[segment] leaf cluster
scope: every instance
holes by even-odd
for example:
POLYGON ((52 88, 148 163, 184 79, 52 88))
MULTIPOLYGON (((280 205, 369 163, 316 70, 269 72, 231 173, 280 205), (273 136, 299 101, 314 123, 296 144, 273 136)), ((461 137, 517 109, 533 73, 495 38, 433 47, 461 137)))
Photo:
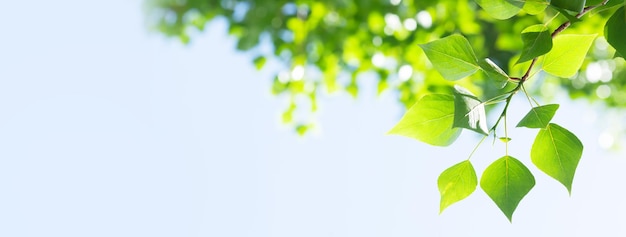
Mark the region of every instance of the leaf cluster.
MULTIPOLYGON (((297 120, 295 114, 315 112, 318 107, 316 102, 320 95, 346 93, 355 97, 361 93, 363 77, 376 77, 377 93, 391 92, 408 109, 424 94, 450 92, 454 84, 444 79, 428 61, 418 46, 453 34, 462 34, 473 48, 480 48, 478 59, 489 54, 490 61, 479 60, 477 65, 501 64, 501 71, 485 70, 488 74, 478 73, 455 82, 471 89, 478 95, 491 98, 498 95, 503 76, 496 84, 491 78, 505 72, 511 74, 523 69, 514 62, 527 63, 538 54, 546 53, 548 46, 532 42, 547 42, 547 33, 565 21, 576 21, 567 31, 577 34, 603 34, 603 25, 610 17, 613 23, 606 28, 623 29, 619 14, 624 5, 623 0, 611 0, 604 6, 596 9, 583 21, 575 17, 582 1, 514 0, 461 0, 323 1, 301 0, 297 1, 277 0, 146 0, 148 23, 165 35, 175 37, 186 43, 217 19, 227 24, 229 33, 237 43, 237 49, 250 53, 257 68, 262 68, 268 60, 278 62, 282 67, 275 72, 271 88, 274 94, 288 98, 290 102, 284 110, 283 121, 303 131, 314 123, 313 118, 297 120)), ((626 107, 626 75, 623 59, 613 59, 614 52, 625 51, 623 31, 611 30, 606 39, 613 47, 592 47, 592 52, 583 58, 582 70, 571 78, 562 78, 544 75, 541 84, 527 83, 528 93, 539 98, 549 98, 557 92, 546 88, 562 89, 575 98, 584 98, 591 101, 600 100, 609 106, 626 107), (598 87, 609 88, 611 93, 597 94, 598 87), (611 76, 596 76, 598 70, 611 76), (595 70, 586 71, 588 66, 595 70)), ((601 0, 588 0, 584 6, 598 5, 601 0)), ((599 44, 606 44, 604 39, 598 39, 599 44)))

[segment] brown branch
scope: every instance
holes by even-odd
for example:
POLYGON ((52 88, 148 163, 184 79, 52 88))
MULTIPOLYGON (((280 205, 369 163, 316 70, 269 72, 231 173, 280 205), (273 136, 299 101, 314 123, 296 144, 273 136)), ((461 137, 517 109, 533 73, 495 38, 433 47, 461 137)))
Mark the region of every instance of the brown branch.
MULTIPOLYGON (((585 8, 579 13, 574 17, 578 19, 579 19, 586 14, 592 10, 598 7, 606 5, 609 0, 604 0, 604 1, 597 5, 591 6, 589 6, 585 8)), ((520 78, 519 83, 521 83, 525 82, 528 78, 532 69, 534 66, 536 62, 538 57, 535 57, 532 61, 524 75, 520 78)), ((566 29, 571 25, 571 21, 567 21, 560 25, 551 35, 552 39, 553 38, 566 29)))

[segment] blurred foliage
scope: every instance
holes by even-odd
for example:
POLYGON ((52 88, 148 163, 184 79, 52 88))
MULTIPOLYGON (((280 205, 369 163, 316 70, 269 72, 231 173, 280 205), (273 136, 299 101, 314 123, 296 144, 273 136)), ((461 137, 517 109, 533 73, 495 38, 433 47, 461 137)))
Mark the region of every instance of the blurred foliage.
MULTIPOLYGON (((451 92, 453 83, 461 85, 475 92, 479 98, 493 98, 501 89, 482 73, 454 82, 446 81, 435 71, 418 45, 457 33, 464 35, 476 51, 478 58, 488 57, 503 68, 512 77, 522 77, 530 62, 515 65, 523 47, 520 31, 534 24, 546 24, 551 31, 572 17, 551 8, 544 11, 539 0, 527 1, 522 11, 509 20, 498 20, 490 16, 473 1, 463 0, 386 0, 382 1, 326 0, 321 1, 301 0, 291 1, 281 0, 148 0, 148 21, 165 35, 178 38, 186 44, 197 31, 203 31, 209 22, 218 18, 226 20, 230 34, 237 39, 237 50, 255 52, 264 44, 270 44, 272 51, 253 56, 253 62, 260 70, 268 59, 277 60, 285 66, 276 72, 271 89, 274 94, 287 96, 291 101, 283 115, 283 121, 294 125, 303 134, 312 121, 295 121, 294 114, 301 110, 312 113, 317 109, 316 100, 318 95, 328 93, 347 93, 356 97, 360 92, 361 78, 376 76, 378 94, 391 90, 403 105, 410 106, 424 93, 451 92)), ((626 108, 626 64, 622 58, 614 58, 615 51, 603 37, 598 37, 586 58, 581 71, 571 78, 554 78, 540 71, 525 85, 536 98, 549 100, 561 91, 573 98, 581 98, 591 101, 599 101, 609 107, 626 108)), ((603 27, 610 15, 625 4, 623 0, 611 0, 607 5, 594 10, 572 25, 565 32, 603 35, 603 27)), ((600 0, 587 0, 588 4, 598 4, 600 0)))

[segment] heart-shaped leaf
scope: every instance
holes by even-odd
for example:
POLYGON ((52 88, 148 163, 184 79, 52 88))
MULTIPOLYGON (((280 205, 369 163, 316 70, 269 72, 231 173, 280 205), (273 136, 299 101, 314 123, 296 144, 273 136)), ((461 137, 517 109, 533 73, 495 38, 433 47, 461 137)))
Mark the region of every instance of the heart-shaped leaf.
POLYGON ((540 130, 531 148, 531 160, 539 169, 560 182, 566 187, 569 193, 571 193, 571 188, 575 172, 583 151, 583 145, 577 137, 569 131, 551 122, 546 128, 540 130))
POLYGON ((534 187, 535 183, 534 177, 527 167, 523 165, 520 161, 510 156, 504 156, 494 162, 486 168, 481 177, 480 185, 487 195, 491 198, 511 222, 512 220, 512 216, 519 203, 528 192, 534 187))
POLYGON ((456 34, 444 38, 420 45, 423 50, 435 69, 446 79, 451 81, 458 80, 471 75, 475 73, 479 68, 475 54, 466 38, 460 35, 456 34))
POLYGON ((552 39, 551 34, 546 26, 542 24, 533 25, 526 28, 522 31, 521 35, 524 46, 523 46, 521 55, 517 62, 518 63, 527 61, 539 56, 543 55, 549 52, 552 48, 552 39))
POLYGON ((400 135, 416 139, 425 143, 437 146, 447 146, 453 143, 461 133, 461 129, 457 128, 453 128, 454 114, 454 98, 452 95, 438 94, 428 94, 423 97, 410 108, 396 125, 387 133, 390 134, 400 135))
POLYGON ((474 168, 470 161, 466 160, 451 167, 442 172, 438 179, 438 188, 441 195, 440 208, 440 213, 444 211, 445 208, 459 201, 464 199, 474 192, 478 183, 476 173, 474 168))
POLYGON ((560 106, 557 104, 551 104, 532 108, 530 112, 525 115, 522 119, 517 125, 517 127, 538 128, 546 128, 553 117, 556 111, 560 106))
POLYGON ((514 16, 521 11, 524 5, 524 1, 516 0, 476 0, 477 4, 483 8, 489 15, 497 19, 506 19, 510 18, 514 16))
POLYGON ((546 54, 543 64, 543 70, 555 76, 567 78, 573 76, 581 66, 586 55, 590 47, 596 36, 595 33, 591 35, 560 35, 554 38, 552 50, 546 54))
POLYGON ((488 134, 487 119, 484 104, 469 91, 461 86, 455 85, 454 89, 454 121, 453 126, 456 127, 465 128, 486 135, 488 134))

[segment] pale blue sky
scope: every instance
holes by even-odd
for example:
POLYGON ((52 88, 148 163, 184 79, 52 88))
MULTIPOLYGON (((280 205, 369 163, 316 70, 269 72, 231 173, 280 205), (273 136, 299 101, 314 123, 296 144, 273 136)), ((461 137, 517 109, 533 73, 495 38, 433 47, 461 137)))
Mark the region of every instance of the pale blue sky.
MULTIPOLYGON (((607 153, 598 147, 598 136, 609 125, 584 103, 564 103, 554 120, 578 135, 586 146, 570 198, 562 186, 531 166, 538 183, 520 205, 511 224, 480 189, 469 198, 438 215, 439 196, 436 186, 437 175, 446 168, 466 158, 477 139, 467 131, 452 148, 431 147, 406 138, 383 135, 400 117, 402 110, 390 93, 378 98, 368 91, 356 101, 344 95, 321 98, 319 133, 301 139, 278 121, 285 102, 269 94, 271 70, 256 72, 250 62, 251 55, 235 53, 233 41, 225 35, 224 24, 218 21, 210 25, 209 30, 187 47, 146 30, 140 1, 86 1, 70 0, 48 1, 22 1, 0 0, 0 192, 0 237, 57 236, 244 237, 399 236, 626 236, 624 190, 626 160, 621 152, 607 153)), ((529 165, 528 151, 535 131, 513 129, 511 154, 529 165)), ((485 143, 472 160, 480 173, 491 161, 503 155, 503 146, 485 143)), ((525 101, 516 99, 512 116, 520 118, 528 108, 525 101)))

